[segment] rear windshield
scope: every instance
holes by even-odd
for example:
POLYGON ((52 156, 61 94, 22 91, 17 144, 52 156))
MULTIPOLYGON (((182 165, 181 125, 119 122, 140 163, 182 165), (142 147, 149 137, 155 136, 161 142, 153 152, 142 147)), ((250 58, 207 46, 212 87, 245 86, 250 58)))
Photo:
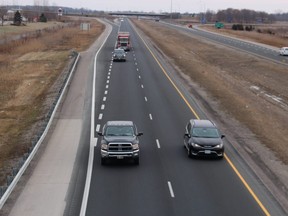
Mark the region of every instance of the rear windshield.
POLYGON ((192 136, 194 137, 211 138, 219 138, 219 134, 217 129, 215 128, 193 128, 192 132, 192 136))

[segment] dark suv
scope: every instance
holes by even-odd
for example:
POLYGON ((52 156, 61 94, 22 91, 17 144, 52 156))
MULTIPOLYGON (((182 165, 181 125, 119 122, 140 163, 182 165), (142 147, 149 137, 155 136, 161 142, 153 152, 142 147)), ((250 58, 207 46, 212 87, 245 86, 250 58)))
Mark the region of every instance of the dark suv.
POLYGON ((136 126, 132 121, 108 121, 104 126, 102 132, 98 132, 98 135, 102 136, 101 145, 101 165, 105 164, 107 160, 112 158, 119 159, 123 159, 128 158, 133 159, 134 163, 138 165, 139 163, 139 158, 140 154, 139 147, 139 141, 138 137, 144 134, 142 133, 138 133, 136 126))
POLYGON ((184 146, 187 150, 188 157, 197 156, 216 156, 223 159, 224 153, 224 146, 222 140, 225 136, 220 134, 217 128, 216 124, 209 120, 205 120, 191 119, 187 124, 185 128, 184 141, 184 146))

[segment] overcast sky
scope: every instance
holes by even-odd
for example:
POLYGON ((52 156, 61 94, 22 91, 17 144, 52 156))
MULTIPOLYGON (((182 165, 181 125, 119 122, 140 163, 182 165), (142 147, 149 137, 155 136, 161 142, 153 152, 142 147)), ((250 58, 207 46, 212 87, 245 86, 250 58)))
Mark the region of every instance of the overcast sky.
POLYGON ((93 10, 116 11, 132 11, 157 12, 170 12, 172 7, 172 12, 182 12, 180 13, 188 12, 192 13, 203 12, 207 10, 212 10, 216 12, 219 10, 224 9, 230 8, 237 9, 249 9, 259 11, 264 11, 268 13, 283 12, 288 12, 288 0, 0 0, 0 4, 29 5, 34 5, 34 2, 40 2, 40 4, 44 2, 49 5, 56 6, 63 6, 77 8, 85 8, 93 10))

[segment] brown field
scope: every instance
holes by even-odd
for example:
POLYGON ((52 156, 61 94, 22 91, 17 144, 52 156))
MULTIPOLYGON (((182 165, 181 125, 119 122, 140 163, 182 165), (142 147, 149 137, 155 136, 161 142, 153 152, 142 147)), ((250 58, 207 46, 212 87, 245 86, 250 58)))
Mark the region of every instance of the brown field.
MULTIPOLYGON (((11 174, 11 170, 19 158, 23 156, 31 146, 31 142, 37 131, 37 123, 44 117, 51 106, 51 101, 55 95, 59 90, 55 85, 56 81, 60 79, 68 64, 71 60, 71 50, 79 52, 85 50, 94 42, 104 29, 104 26, 95 20, 89 20, 91 27, 90 31, 81 31, 80 26, 81 20, 72 20, 73 26, 48 31, 35 38, 28 38, 0 45, 0 122, 0 186, 6 182, 6 176, 11 174)), ((13 26, 0 26, 0 41, 4 36, 9 38, 9 31, 13 35, 41 28, 49 27, 62 24, 52 22, 43 24, 30 24, 21 27, 13 26)))
MULTIPOLYGON (((214 118, 218 118, 223 122, 227 122, 226 126, 236 134, 238 141, 253 150, 256 146, 252 140, 255 138, 261 141, 263 145, 274 151, 278 158, 286 164, 288 164, 288 132, 287 128, 288 120, 287 116, 288 92, 287 83, 288 77, 287 66, 285 66, 270 62, 242 52, 236 52, 227 48, 207 42, 180 31, 175 31, 158 24, 157 22, 141 20, 134 20, 135 25, 141 29, 153 42, 155 46, 159 47, 167 57, 170 62, 178 67, 180 76, 185 77, 187 83, 191 90, 191 94, 195 95, 195 91, 202 96, 206 101, 203 106, 214 113, 214 118), (235 119, 249 129, 254 134, 241 134, 241 127, 232 126, 230 118, 235 119), (281 98, 286 105, 284 107, 269 98, 267 98, 263 92, 276 96, 281 98)), ((240 35, 247 39, 259 42, 264 42, 262 37, 254 37, 254 33, 250 34, 240 35)), ((279 46, 278 42, 280 38, 269 36, 267 44, 279 46)), ((264 155, 258 155, 255 153, 254 158, 261 158, 265 161, 264 155)))

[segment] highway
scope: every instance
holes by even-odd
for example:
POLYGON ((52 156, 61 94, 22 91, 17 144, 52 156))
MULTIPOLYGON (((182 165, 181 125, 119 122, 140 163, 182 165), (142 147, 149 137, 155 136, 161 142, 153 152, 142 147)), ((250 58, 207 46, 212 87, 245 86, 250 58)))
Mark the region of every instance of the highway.
POLYGON ((102 46, 95 44, 81 55, 81 59, 59 113, 58 119, 44 146, 25 176, 16 192, 8 202, 8 207, 12 205, 9 216, 56 216, 60 215, 71 216, 116 216, 182 216, 193 215, 200 216, 221 215, 234 216, 282 215, 286 215, 273 197, 229 142, 229 137, 225 138, 226 154, 223 160, 211 159, 189 159, 183 145, 184 128, 189 119, 194 118, 206 119, 208 115, 201 110, 194 98, 175 75, 173 69, 139 32, 133 26, 127 18, 118 24, 109 23, 112 27, 106 28, 107 40, 101 39, 102 46), (100 140, 96 135, 96 130, 101 130, 107 120, 133 120, 144 135, 140 137, 140 162, 139 167, 128 161, 113 161, 103 167, 100 162, 100 140), (133 49, 127 53, 127 62, 112 62, 112 54, 116 41, 116 35, 119 30, 130 31, 133 49), (93 76, 95 80, 95 89, 92 88, 93 76), (94 55, 97 63, 94 64, 94 55))
MULTIPOLYGON (((116 35, 117 30, 113 30, 97 60, 97 87, 95 118, 95 130, 100 128, 109 120, 131 120, 135 122, 139 131, 144 132, 144 136, 140 137, 141 145, 140 165, 136 166, 126 161, 117 161, 105 166, 100 165, 100 147, 99 140, 94 152, 93 170, 87 206, 86 215, 137 215, 141 216, 154 215, 172 216, 191 215, 269 215, 273 213, 281 214, 271 195, 264 189, 259 193, 260 199, 249 186, 244 185, 229 163, 229 157, 238 156, 230 150, 232 155, 227 154, 224 160, 192 160, 188 158, 183 147, 183 137, 185 125, 190 118, 197 118, 194 113, 194 105, 200 118, 205 118, 205 114, 197 111, 197 105, 191 99, 187 104, 184 98, 185 92, 181 93, 181 86, 177 88, 177 82, 167 78, 168 73, 162 65, 160 66, 155 58, 129 22, 125 20, 118 29, 122 31, 130 31, 133 48, 127 55, 127 62, 112 62, 112 51, 115 45, 116 35), (263 204, 261 200, 262 198, 268 207, 263 204)), ((253 179, 249 179, 258 190, 258 182, 253 179)), ((228 140, 225 145, 229 145, 228 140)))
POLYGON ((206 40, 226 46, 255 55, 256 56, 264 58, 268 60, 287 65, 288 63, 287 58, 284 56, 280 56, 279 53, 279 48, 274 47, 270 46, 265 46, 262 44, 257 43, 249 41, 239 39, 207 31, 200 28, 196 26, 193 29, 185 27, 178 25, 171 24, 163 22, 159 22, 162 24, 168 27, 179 30, 184 31, 203 38, 206 40))

